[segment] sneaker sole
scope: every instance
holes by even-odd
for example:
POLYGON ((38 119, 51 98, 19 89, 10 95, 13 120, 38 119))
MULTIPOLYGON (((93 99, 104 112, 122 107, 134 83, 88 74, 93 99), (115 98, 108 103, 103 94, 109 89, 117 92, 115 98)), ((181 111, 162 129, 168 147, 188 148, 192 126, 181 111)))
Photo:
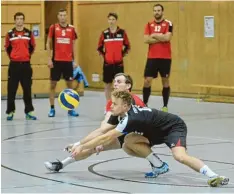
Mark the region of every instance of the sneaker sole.
POLYGON ((152 176, 145 176, 145 178, 157 178, 158 176, 166 173, 170 171, 169 170, 168 168, 167 171, 162 172, 157 174, 158 175, 152 176))

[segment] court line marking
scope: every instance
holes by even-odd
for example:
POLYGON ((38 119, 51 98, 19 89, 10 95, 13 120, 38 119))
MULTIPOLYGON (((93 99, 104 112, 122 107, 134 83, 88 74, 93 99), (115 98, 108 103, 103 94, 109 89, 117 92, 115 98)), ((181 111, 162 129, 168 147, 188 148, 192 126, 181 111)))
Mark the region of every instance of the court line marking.
MULTIPOLYGON (((135 180, 130 179, 120 178, 110 176, 103 174, 100 173, 94 170, 94 167, 100 164, 122 159, 133 158, 131 157, 122 157, 120 158, 110 159, 103 162, 99 162, 92 165, 88 167, 89 172, 90 172, 98 176, 104 177, 107 178, 114 180, 124 181, 129 182, 143 183, 150 184, 160 185, 169 186, 188 187, 201 187, 210 188, 210 186, 208 185, 188 185, 190 184, 185 185, 185 184, 163 183, 151 182, 135 180)), ((220 163, 225 164, 234 165, 234 163, 228 163, 217 161, 213 161, 202 159, 203 161, 207 161, 216 163, 220 163)), ((219 187, 217 188, 224 189, 229 189, 234 188, 234 187, 219 187)), ((169 156, 173 156, 172 155, 156 153, 159 155, 169 156)), ((194 179, 196 177, 189 177, 194 179)), ((234 185, 232 182, 231 185, 234 185)), ((206 178, 205 180, 207 180, 206 178)))

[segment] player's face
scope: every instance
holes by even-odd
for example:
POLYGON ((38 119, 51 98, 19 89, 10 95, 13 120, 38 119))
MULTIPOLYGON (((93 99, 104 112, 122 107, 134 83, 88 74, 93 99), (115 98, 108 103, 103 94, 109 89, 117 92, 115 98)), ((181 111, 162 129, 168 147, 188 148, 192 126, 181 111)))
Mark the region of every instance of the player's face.
POLYGON ((129 111, 128 110, 128 108, 127 104, 124 104, 122 100, 123 99, 117 98, 116 98, 112 96, 112 100, 111 111, 112 115, 117 116, 121 116, 125 114, 125 112, 129 111))
POLYGON ((16 16, 15 22, 16 26, 23 26, 24 22, 24 17, 22 16, 16 16))
POLYGON ((66 11, 62 12, 59 12, 58 15, 58 19, 59 23, 66 23, 67 21, 67 15, 66 11))
POLYGON ((163 16, 163 12, 161 7, 159 6, 155 6, 153 10, 153 12, 155 19, 160 20, 163 16))
POLYGON ((117 19, 116 21, 115 17, 111 16, 109 17, 108 18, 108 23, 110 27, 112 27, 116 26, 117 19))
POLYGON ((130 84, 126 84, 126 79, 122 74, 121 76, 117 76, 114 80, 113 86, 114 84, 114 89, 117 89, 123 91, 128 91, 130 88, 130 84))

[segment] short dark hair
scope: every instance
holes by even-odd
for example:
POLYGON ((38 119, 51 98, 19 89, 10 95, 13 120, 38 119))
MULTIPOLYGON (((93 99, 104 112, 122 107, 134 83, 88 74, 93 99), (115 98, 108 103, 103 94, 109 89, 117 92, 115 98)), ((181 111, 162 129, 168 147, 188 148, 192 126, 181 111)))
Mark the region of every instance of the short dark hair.
POLYGON ((164 9, 163 5, 159 4, 156 4, 152 7, 159 7, 157 6, 161 7, 162 11, 164 11, 164 9))
POLYGON ((127 74, 123 73, 119 73, 115 75, 114 78, 118 77, 119 76, 124 76, 126 81, 125 82, 126 84, 130 84, 131 86, 129 89, 130 93, 131 92, 133 85, 133 80, 131 76, 127 74))
POLYGON ((25 20, 25 15, 21 12, 17 12, 16 14, 15 12, 14 19, 15 21, 16 19, 16 17, 21 16, 23 16, 23 20, 25 20))
POLYGON ((117 21, 118 17, 117 13, 111 12, 110 12, 107 17, 110 18, 108 17, 113 16, 117 21))
POLYGON ((61 12, 67 12, 67 10, 63 8, 61 8, 60 10, 59 8, 58 14, 61 12))

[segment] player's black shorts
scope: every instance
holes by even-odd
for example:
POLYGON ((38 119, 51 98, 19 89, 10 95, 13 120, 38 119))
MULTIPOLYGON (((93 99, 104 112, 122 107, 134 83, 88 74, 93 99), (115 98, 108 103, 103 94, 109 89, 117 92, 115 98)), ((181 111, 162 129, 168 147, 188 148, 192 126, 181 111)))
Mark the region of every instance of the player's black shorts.
POLYGON ((115 75, 119 73, 124 73, 124 67, 122 63, 114 64, 108 64, 104 63, 103 68, 103 82, 106 83, 112 83, 113 80, 115 75))
POLYGON ((121 147, 121 149, 124 143, 124 139, 126 135, 121 135, 123 136, 119 136, 118 139, 121 147))
POLYGON ((161 77, 169 77, 171 68, 171 59, 161 59, 157 58, 153 59, 154 58, 148 58, 147 61, 145 68, 144 75, 144 77, 151 77, 156 78, 158 76, 158 72, 159 72, 161 77))
POLYGON ((51 68, 50 75, 52 81, 58 81, 62 78, 61 77, 67 81, 69 81, 73 80, 73 66, 72 62, 60 61, 53 61, 53 68, 51 68))
POLYGON ((169 148, 178 147, 184 147, 186 148, 187 129, 187 127, 183 120, 181 120, 176 124, 160 139, 152 137, 152 138, 150 141, 151 146, 165 143, 169 148))

